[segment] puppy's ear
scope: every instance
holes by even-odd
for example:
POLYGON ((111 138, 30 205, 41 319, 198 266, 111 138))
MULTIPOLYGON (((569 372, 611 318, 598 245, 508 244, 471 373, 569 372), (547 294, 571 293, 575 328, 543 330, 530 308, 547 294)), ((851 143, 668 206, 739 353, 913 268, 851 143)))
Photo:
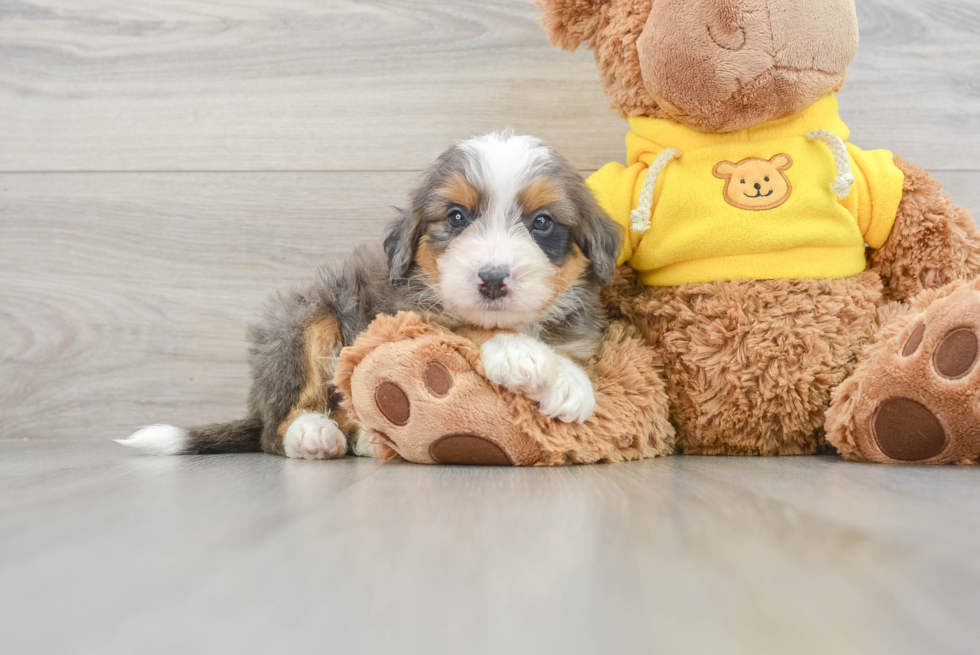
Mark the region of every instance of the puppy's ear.
POLYGON ((537 4, 543 13, 539 21, 547 31, 549 40, 552 44, 566 50, 575 51, 583 42, 592 47, 594 38, 605 20, 602 12, 603 6, 610 4, 612 0, 537 0, 537 4))
POLYGON ((579 203, 581 218, 575 236, 575 242, 587 258, 591 261, 594 280, 602 286, 608 285, 613 281, 617 266, 617 260, 622 246, 623 234, 622 228, 603 211, 588 189, 582 186, 582 197, 579 203))
POLYGON ((404 284, 406 275, 413 261, 420 237, 420 213, 414 207, 408 210, 401 210, 401 216, 389 223, 384 241, 384 249, 386 253, 388 262, 390 279, 393 284, 404 284))

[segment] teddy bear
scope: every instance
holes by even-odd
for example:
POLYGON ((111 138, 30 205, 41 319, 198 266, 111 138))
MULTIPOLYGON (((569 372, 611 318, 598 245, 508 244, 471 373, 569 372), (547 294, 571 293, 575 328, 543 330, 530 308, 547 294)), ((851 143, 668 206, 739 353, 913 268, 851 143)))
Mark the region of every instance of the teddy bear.
POLYGON ((672 453, 675 433, 668 419, 667 398, 657 355, 633 326, 623 322, 612 323, 605 333, 598 352, 587 367, 595 388, 596 408, 584 423, 564 422, 546 417, 531 399, 493 384, 486 377, 479 346, 470 339, 412 312, 401 312, 395 316, 379 315, 352 345, 341 351, 334 380, 343 397, 343 405, 371 438, 375 455, 385 459, 400 457, 418 463, 542 466, 633 460, 672 453))
POLYGON ((478 360, 464 356, 470 346, 443 333, 400 337, 390 323, 361 348, 349 349, 337 378, 351 408, 369 431, 392 428, 375 406, 385 361, 398 363, 430 429, 404 431, 398 441, 424 445, 405 458, 422 461, 546 464, 618 460, 674 453, 709 455, 802 455, 835 450, 848 460, 897 464, 978 464, 980 454, 980 234, 968 211, 953 204, 928 173, 885 150, 864 150, 848 142, 849 130, 839 116, 837 96, 859 43, 854 0, 538 0, 550 42, 569 51, 584 45, 593 50, 603 87, 621 116, 629 121, 626 164, 610 163, 587 180, 601 207, 625 229, 617 277, 603 295, 614 328, 604 365, 615 372, 615 356, 646 384, 635 388, 611 374, 607 403, 617 407, 613 417, 568 430, 534 415, 525 399, 511 397, 482 378, 478 360), (420 367, 435 356, 428 338, 467 362, 456 367, 482 395, 480 400, 433 403, 420 367), (468 434, 503 435, 501 415, 513 426, 492 456, 470 443, 447 459, 431 458, 433 442, 453 432, 454 417, 465 414, 468 434), (631 411, 622 404, 639 400, 644 425, 625 427, 631 411), (638 333, 646 342, 616 350, 638 333))

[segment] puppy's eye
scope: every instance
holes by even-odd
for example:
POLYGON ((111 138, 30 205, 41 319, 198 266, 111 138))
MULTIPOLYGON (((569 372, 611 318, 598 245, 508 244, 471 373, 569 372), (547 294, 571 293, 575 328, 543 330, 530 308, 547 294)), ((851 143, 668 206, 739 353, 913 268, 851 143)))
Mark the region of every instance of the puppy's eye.
POLYGON ((770 180, 768 176, 764 178, 765 183, 766 182, 769 182, 770 180))
POLYGON ((547 232, 553 227, 553 219, 546 214, 538 214, 532 221, 530 226, 531 230, 541 232, 547 232))
POLYGON ((458 209, 452 209, 447 216, 447 222, 450 227, 455 228, 459 228, 463 227, 467 224, 467 220, 463 212, 458 209))
POLYGON ((745 180, 743 179, 741 180, 740 181, 741 184, 745 184, 745 180))

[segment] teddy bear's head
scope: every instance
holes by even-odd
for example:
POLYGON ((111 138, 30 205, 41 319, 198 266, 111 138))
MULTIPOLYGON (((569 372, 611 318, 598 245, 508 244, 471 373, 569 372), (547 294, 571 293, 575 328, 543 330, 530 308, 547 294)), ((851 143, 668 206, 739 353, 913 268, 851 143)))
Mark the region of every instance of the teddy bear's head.
POLYGON ((623 116, 667 117, 705 132, 731 132, 801 111, 844 84, 846 71, 857 52, 858 30, 854 0, 538 0, 551 43, 572 51, 584 43, 593 49, 605 90, 623 116))

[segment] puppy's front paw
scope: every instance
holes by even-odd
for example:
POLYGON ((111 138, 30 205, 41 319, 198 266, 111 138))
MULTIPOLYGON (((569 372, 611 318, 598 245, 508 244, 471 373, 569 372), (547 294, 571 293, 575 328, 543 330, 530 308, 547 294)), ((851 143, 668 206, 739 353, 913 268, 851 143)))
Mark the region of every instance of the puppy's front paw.
POLYGON ((306 412, 297 417, 289 426, 284 437, 284 451, 286 456, 291 458, 312 459, 331 459, 345 457, 347 446, 346 438, 335 421, 322 414, 311 412, 306 412))
POLYGON ((379 444, 376 440, 376 437, 366 430, 359 428, 353 440, 353 445, 352 450, 354 455, 358 457, 368 457, 379 458, 383 455, 379 444))
POLYGON ((583 423, 594 414, 596 403, 592 382, 583 370, 570 361, 561 358, 559 373, 552 387, 548 390, 538 399, 540 411, 547 416, 568 423, 583 423))
POLYGON ((536 339, 522 335, 502 334, 494 337, 485 343, 481 349, 481 359, 488 379, 496 384, 500 385, 515 393, 522 393, 532 398, 546 391, 552 387, 559 373, 562 359, 549 347, 536 339))

